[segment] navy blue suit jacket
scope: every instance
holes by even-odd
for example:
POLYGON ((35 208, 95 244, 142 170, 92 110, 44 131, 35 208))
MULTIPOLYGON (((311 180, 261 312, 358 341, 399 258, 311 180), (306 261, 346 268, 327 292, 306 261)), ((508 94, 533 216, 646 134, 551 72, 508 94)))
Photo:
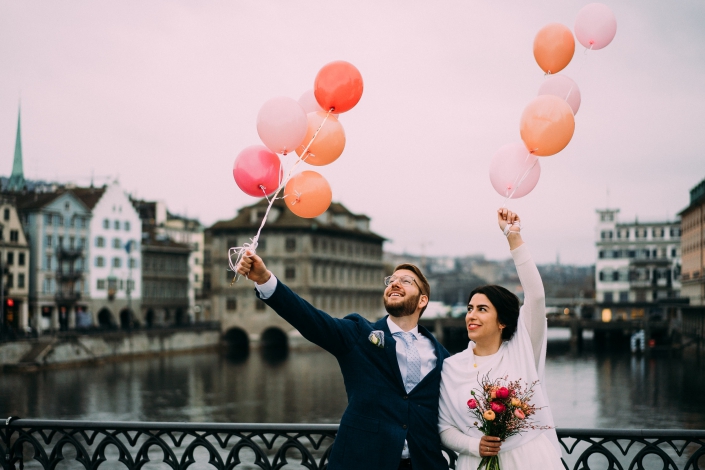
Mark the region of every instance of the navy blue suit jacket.
POLYGON ((410 393, 406 394, 397 360, 395 339, 390 332, 385 318, 373 323, 356 314, 349 315, 342 319, 334 318, 311 305, 278 280, 276 290, 266 303, 310 341, 330 352, 337 358, 343 375, 348 401, 330 457, 328 469, 394 470, 398 468, 405 438, 408 443, 413 468, 419 470, 449 469, 442 452, 438 429, 438 408, 440 379, 443 362, 450 354, 425 328, 419 326, 419 332, 431 340, 434 345, 437 359, 436 365, 410 393), (373 330, 384 331, 384 349, 372 344, 368 338, 373 330))

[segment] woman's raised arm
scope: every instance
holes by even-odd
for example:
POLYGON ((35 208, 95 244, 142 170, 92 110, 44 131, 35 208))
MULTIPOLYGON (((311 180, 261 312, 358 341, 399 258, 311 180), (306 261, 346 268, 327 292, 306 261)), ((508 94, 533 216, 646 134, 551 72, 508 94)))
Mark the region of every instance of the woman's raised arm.
POLYGON ((544 339, 546 324, 545 291, 540 275, 528 249, 523 242, 520 232, 520 219, 518 215, 506 209, 498 209, 498 220, 500 227, 507 236, 511 252, 524 293, 524 303, 522 308, 525 322, 527 326, 531 340, 535 360, 537 367, 544 339))

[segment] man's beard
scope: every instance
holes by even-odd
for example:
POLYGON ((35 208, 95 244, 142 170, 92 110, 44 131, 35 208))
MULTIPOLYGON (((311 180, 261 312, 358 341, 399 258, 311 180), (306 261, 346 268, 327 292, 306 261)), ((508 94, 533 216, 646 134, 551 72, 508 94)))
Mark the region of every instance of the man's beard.
POLYGON ((397 318, 402 317, 413 315, 416 310, 421 293, 416 295, 408 297, 402 302, 391 305, 388 303, 389 297, 384 296, 384 305, 387 312, 392 316, 397 318))

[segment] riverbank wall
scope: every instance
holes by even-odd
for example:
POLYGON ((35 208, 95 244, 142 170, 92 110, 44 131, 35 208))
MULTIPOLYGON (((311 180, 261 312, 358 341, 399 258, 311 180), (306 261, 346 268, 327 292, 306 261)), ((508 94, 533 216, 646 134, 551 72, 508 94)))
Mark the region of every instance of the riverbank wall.
POLYGON ((221 334, 219 329, 210 329, 190 330, 145 330, 128 332, 120 331, 85 334, 75 333, 41 337, 36 339, 0 343, 0 365, 4 371, 19 370, 29 371, 45 368, 69 367, 86 363, 99 363, 125 358, 182 353, 203 350, 221 348, 221 334))

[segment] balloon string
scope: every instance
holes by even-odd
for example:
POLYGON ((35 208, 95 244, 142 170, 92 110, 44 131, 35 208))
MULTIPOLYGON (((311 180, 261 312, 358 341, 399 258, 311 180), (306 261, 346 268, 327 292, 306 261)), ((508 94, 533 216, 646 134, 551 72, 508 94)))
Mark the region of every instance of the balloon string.
POLYGON ((593 49, 593 44, 591 44, 589 49, 585 49, 583 53, 584 59, 582 60, 580 65, 576 73, 574 84, 573 82, 566 96, 565 100, 567 101, 572 92, 572 91, 575 86, 575 82, 577 82, 580 75, 587 60, 587 52, 593 49))
MULTIPOLYGON (((508 194, 503 203, 501 207, 502 208, 506 207, 508 200, 512 198, 512 197, 519 188, 535 165, 538 163, 538 157, 529 168, 522 174, 518 174, 513 185, 513 190, 508 194)), ((524 163, 525 164, 532 152, 528 152, 526 157, 524 163)))
MULTIPOLYGON (((249 251, 254 254, 258 245, 258 241, 262 230, 267 220, 269 214, 274 202, 278 199, 277 196, 286 185, 292 176, 292 172, 296 166, 307 158, 308 151, 333 110, 332 107, 327 113, 323 120, 302 152, 302 157, 297 157, 297 159, 290 168, 286 176, 282 180, 280 173, 280 182, 278 188, 269 200, 265 188, 261 185, 259 186, 268 202, 268 205, 256 235, 251 239, 251 243, 244 243, 238 247, 230 247, 228 251, 228 262, 231 271, 236 272, 230 285, 232 285, 239 280, 239 275, 235 269, 247 251, 249 251)), ((300 195, 297 191, 297 200, 300 195)), ((284 195, 281 200, 288 195, 284 195)))

